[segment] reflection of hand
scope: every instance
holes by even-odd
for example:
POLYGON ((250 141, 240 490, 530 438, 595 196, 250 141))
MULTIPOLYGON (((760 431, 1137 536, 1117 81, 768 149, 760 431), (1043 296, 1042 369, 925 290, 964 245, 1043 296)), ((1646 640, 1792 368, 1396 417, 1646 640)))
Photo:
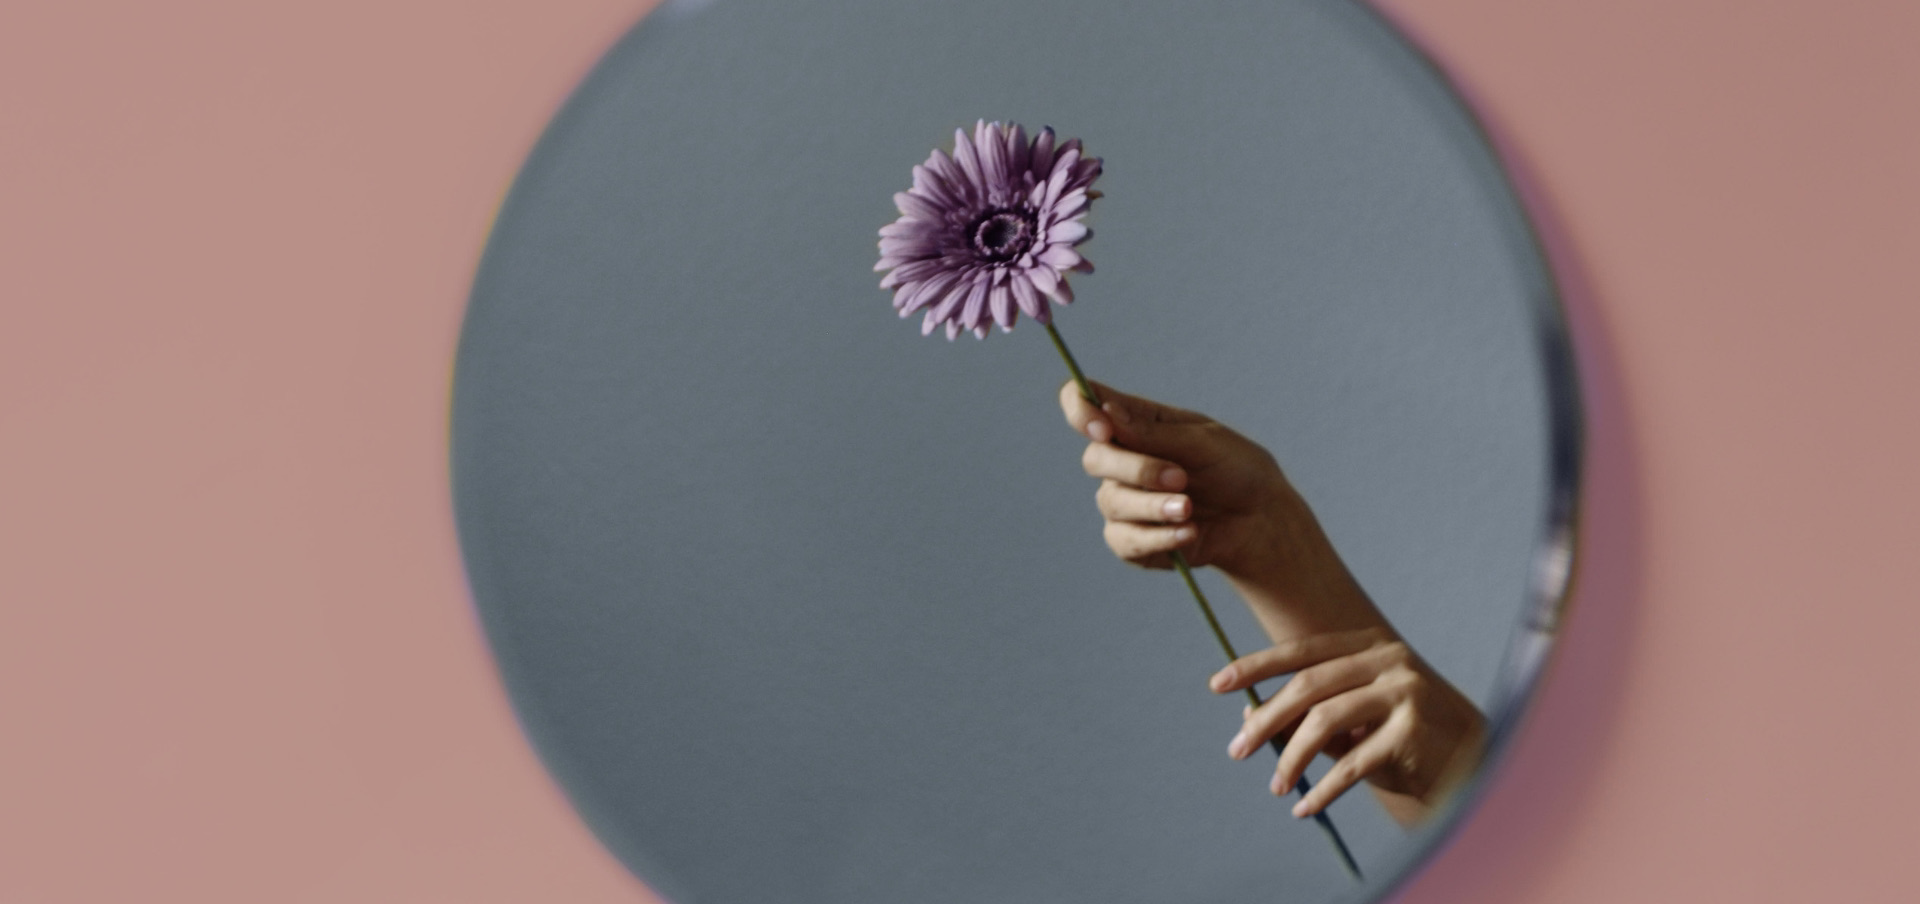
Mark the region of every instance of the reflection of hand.
POLYGON ((1273 699, 1252 711, 1231 749, 1241 759, 1273 737, 1290 736, 1275 774, 1276 794, 1288 792, 1316 754, 1324 752, 1337 759, 1334 769, 1295 809, 1297 816, 1317 812, 1361 779, 1366 779, 1391 814, 1405 825, 1420 821, 1478 764, 1485 723, 1477 708, 1406 646, 1349 572, 1312 512, 1265 448, 1206 416, 1097 386, 1103 404, 1096 410, 1070 382, 1061 388, 1060 402, 1069 424, 1091 441, 1082 457, 1086 472, 1102 481, 1096 497, 1108 545, 1118 557, 1142 567, 1167 568, 1178 549, 1195 565, 1212 565, 1230 580, 1276 646, 1240 659, 1215 678, 1215 691, 1236 691, 1265 679, 1298 672, 1273 699))
POLYGON ((1249 710, 1242 728, 1229 744, 1229 756, 1242 760, 1273 738, 1289 732, 1270 788, 1280 796, 1292 789, 1316 754, 1324 752, 1337 762, 1292 809, 1297 818, 1317 813, 1360 780, 1367 780, 1396 819, 1408 824, 1419 822, 1477 767, 1484 742, 1485 722, 1478 709, 1389 630, 1376 628, 1316 635, 1289 642, 1240 658, 1212 677, 1209 685, 1217 694, 1240 691, 1268 678, 1294 674, 1270 700, 1249 710))
POLYGON ((1122 559, 1144 567, 1171 568, 1170 551, 1183 546, 1191 564, 1211 564, 1227 572, 1240 570, 1270 547, 1272 510, 1289 487, 1272 457, 1261 447, 1206 416, 1097 387, 1104 404, 1097 412, 1069 382, 1062 390, 1062 406, 1071 425, 1092 440, 1082 458, 1087 474, 1103 479, 1095 501, 1107 523, 1105 535, 1109 547, 1122 559))
POLYGON ((1338 556, 1308 506, 1264 448, 1209 417, 1097 386, 1103 405, 1097 410, 1068 382, 1059 396, 1068 422, 1091 441, 1082 458, 1087 473, 1102 480, 1095 502, 1105 520, 1105 541, 1118 557, 1144 567, 1170 568, 1170 552, 1179 548, 1193 565, 1212 565, 1233 581, 1273 637, 1386 625, 1338 556))

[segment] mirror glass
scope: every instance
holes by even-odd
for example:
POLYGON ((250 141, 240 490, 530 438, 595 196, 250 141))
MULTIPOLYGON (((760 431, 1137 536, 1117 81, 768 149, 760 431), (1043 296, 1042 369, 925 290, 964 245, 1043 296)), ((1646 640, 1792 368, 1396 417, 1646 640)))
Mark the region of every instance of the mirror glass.
MULTIPOLYGON (((1365 879, 1345 870, 1320 826, 1268 791, 1275 752, 1228 757, 1245 701, 1206 684, 1226 660, 1178 576, 1125 564, 1107 546, 1080 435, 1062 417, 1064 366, 1038 323, 951 342, 895 315, 874 269, 877 237, 916 166, 980 118, 1051 127, 1105 161, 1082 252, 1099 270, 1070 276, 1078 301, 1054 308, 1055 324, 1093 380, 1210 416, 1270 452, 1394 635, 1482 717, 1495 754, 1549 644, 1566 565, 1580 422, 1553 281, 1508 182, 1471 117, 1433 69, 1377 15, 1351 2, 713 0, 665 3, 613 48, 552 122, 503 204, 475 282, 456 367, 451 449, 459 530, 478 613, 528 738, 600 840, 646 882, 676 904, 971 904, 1372 900, 1417 864, 1472 797, 1472 777, 1405 826, 1364 783, 1327 810, 1365 879)), ((1198 582, 1242 655, 1274 642, 1218 568, 1197 568, 1198 582)), ((1305 776, 1320 783, 1333 759, 1319 756, 1305 776)))

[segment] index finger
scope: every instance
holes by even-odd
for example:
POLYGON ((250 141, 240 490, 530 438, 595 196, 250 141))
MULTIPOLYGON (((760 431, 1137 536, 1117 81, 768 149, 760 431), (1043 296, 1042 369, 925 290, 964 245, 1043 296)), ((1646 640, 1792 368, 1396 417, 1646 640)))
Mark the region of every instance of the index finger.
MULTIPOLYGON (((1070 426, 1077 432, 1093 441, 1103 443, 1110 441, 1113 435, 1113 426, 1107 414, 1099 409, 1082 395, 1076 381, 1069 379, 1061 388, 1059 396, 1063 413, 1070 426)), ((1096 395, 1104 398, 1111 392, 1107 388, 1093 383, 1096 395)))
POLYGON ((1365 650, 1383 639, 1380 631, 1374 627, 1357 630, 1314 635, 1287 641, 1238 659, 1211 677, 1209 687, 1218 694, 1250 687, 1261 681, 1365 650))

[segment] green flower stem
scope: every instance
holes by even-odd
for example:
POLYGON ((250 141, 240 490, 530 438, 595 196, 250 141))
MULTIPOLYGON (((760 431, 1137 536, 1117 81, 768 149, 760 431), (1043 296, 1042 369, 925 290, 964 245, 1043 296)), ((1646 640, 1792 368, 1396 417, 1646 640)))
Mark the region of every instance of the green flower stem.
MULTIPOLYGON (((1181 550, 1173 550, 1171 556, 1174 566, 1188 588, 1226 658, 1231 663, 1239 658, 1232 644, 1193 575, 1190 567, 1181 550)), ((1049 322, 1044 325, 1055 347, 1065 363, 1083 398, 1098 409, 1103 404, 1084 375, 1055 327, 1049 322)), ((1345 867, 1355 880, 1361 880, 1363 876, 1347 845, 1327 814, 1323 810, 1312 817, 1330 840, 1345 867)), ((1304 798, 1313 786, 1304 775, 1296 782, 1295 791, 1304 798)), ((1245 693, 1251 704, 1257 708, 1264 702, 1252 687, 1247 687, 1245 693)), ((1280 738, 1270 740, 1270 745, 1277 755, 1285 749, 1280 738)))
POLYGON ((1076 361, 1056 329, 1050 321, 1044 325, 1055 347, 1065 363, 1083 398, 1098 409, 1102 403, 1078 366, 1076 361))
MULTIPOLYGON (((1182 552, 1175 549, 1171 554, 1173 563, 1192 594, 1227 659, 1231 662, 1239 658, 1198 585, 1182 552)), ((1327 836, 1346 869, 1357 882, 1363 879, 1361 871, 1339 832, 1324 809, 1312 817, 1327 836)), ((1296 782, 1294 790, 1303 798, 1312 790, 1312 785, 1303 774, 1296 782)), ((1263 701, 1253 687, 1247 687, 1244 693, 1254 708, 1262 705, 1263 701)), ((1284 750, 1283 739, 1276 737, 1268 741, 1277 756, 1284 750)))

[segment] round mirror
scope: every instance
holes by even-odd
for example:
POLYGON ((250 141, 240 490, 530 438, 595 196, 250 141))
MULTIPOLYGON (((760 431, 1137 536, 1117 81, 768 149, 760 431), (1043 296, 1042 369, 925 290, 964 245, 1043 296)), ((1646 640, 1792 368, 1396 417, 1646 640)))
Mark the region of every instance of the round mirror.
MULTIPOLYGON (((1460 816, 1482 767, 1408 820, 1363 781, 1310 820, 1272 792, 1274 751, 1228 757, 1245 700, 1207 685, 1226 659, 1178 576, 1124 565, 1108 547, 1081 436, 1063 419, 1065 368, 1039 324, 953 342, 895 317, 874 270, 877 236, 916 165, 981 119, 1051 127, 1106 161, 1082 251, 1100 270, 1071 276, 1078 300, 1053 316, 1090 378, 1207 416, 1270 452, 1394 637, 1483 721, 1469 766, 1495 761, 1550 642, 1568 563, 1580 416, 1563 320, 1542 254, 1486 140, 1435 71, 1372 12, 1346 2, 1197 3, 676 0, 658 9, 612 50, 556 118, 503 205, 474 287, 457 366, 451 445, 459 530, 478 610, 526 734, 599 838, 642 879, 675 904, 1021 904, 1372 900, 1406 875, 1460 816)), ((1195 569, 1226 637, 1246 655, 1276 642, 1240 583, 1195 569)), ((1320 755, 1304 776, 1320 784, 1334 757, 1320 755)), ((1385 723, 1342 735, 1356 750, 1385 723)), ((1288 686, 1279 672, 1256 687, 1266 697, 1288 686)))

